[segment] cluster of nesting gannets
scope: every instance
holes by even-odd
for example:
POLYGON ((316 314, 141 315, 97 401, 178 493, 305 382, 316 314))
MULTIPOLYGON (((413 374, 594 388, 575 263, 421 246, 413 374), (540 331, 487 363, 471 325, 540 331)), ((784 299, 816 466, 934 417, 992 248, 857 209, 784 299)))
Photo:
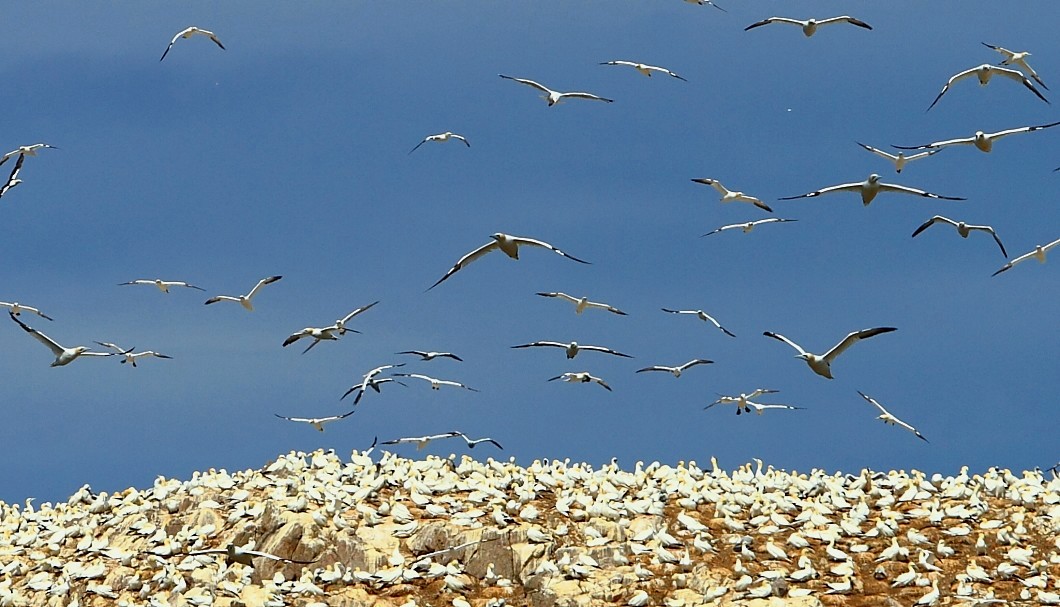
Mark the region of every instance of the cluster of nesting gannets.
POLYGON ((632 470, 559 461, 535 461, 525 469, 510 462, 435 457, 415 461, 368 450, 343 461, 332 453, 289 453, 261 469, 231 473, 212 469, 183 482, 159 477, 152 488, 106 494, 83 487, 65 503, 0 505, 0 605, 7 607, 46 605, 152 606, 161 605, 359 605, 394 606, 609 605, 687 607, 703 605, 1060 605, 1060 478, 993 468, 982 476, 863 471, 856 475, 784 472, 755 462, 729 473, 716 466, 637 464, 632 470))

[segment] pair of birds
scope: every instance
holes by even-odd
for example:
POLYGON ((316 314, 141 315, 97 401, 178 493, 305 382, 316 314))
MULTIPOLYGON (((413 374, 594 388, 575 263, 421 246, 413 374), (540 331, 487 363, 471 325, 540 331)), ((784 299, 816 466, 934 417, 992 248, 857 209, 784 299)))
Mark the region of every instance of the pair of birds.
POLYGON ((59 149, 47 143, 37 143, 26 146, 20 146, 16 149, 5 154, 0 159, 0 165, 2 165, 12 157, 18 156, 16 162, 6 181, 0 188, 0 198, 22 182, 19 176, 26 156, 36 156, 38 150, 45 149, 59 149))
POLYGON ((83 356, 96 357, 105 357, 119 355, 123 357, 122 364, 129 362, 133 367, 137 367, 137 360, 144 357, 173 358, 167 355, 152 351, 134 352, 132 348, 126 349, 109 342, 95 342, 102 346, 114 350, 113 352, 95 352, 84 346, 66 347, 60 344, 43 333, 23 323, 14 312, 9 311, 9 317, 24 330, 51 350, 56 357, 50 366, 54 367, 66 365, 83 356))

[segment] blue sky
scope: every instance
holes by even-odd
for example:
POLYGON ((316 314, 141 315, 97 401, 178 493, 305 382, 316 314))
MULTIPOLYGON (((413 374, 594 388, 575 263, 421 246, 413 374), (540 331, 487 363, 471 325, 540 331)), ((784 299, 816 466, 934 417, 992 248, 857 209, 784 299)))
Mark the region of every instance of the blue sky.
MULTIPOLYGON (((0 200, 0 300, 39 306, 54 322, 24 315, 22 320, 67 345, 107 341, 172 355, 131 369, 114 359, 88 359, 50 369, 51 353, 5 318, 0 328, 3 409, 0 501, 63 500, 84 483, 109 492, 207 468, 250 469, 290 450, 363 449, 373 440, 454 430, 495 437, 506 449, 476 448, 475 457, 554 458, 603 462, 717 460, 730 469, 757 457, 785 469, 911 468, 948 473, 997 465, 1018 469, 1057 462, 1058 268, 1030 261, 992 278, 1005 261, 989 236, 934 227, 912 240, 911 231, 935 213, 994 226, 1013 257, 1059 237, 1060 128, 1002 139, 988 155, 969 147, 950 148, 895 175, 893 167, 853 143, 908 145, 1060 120, 1056 110, 1011 81, 957 83, 929 113, 924 111, 951 74, 1001 57, 980 42, 1032 51, 1031 63, 1047 84, 1060 91, 1054 3, 1029 2, 1016 12, 994 2, 967 2, 958 15, 937 3, 791 3, 718 0, 728 13, 675 0, 648 2, 412 3, 188 3, 22 4, 8 11, 9 30, 0 42, 5 150, 42 141, 60 147, 25 160, 21 185, 0 200), (350 410, 339 397, 370 368, 399 361, 410 371, 461 381, 481 391, 434 391, 418 381, 367 395, 354 415, 320 433, 272 415, 324 416, 350 410), (490 253, 426 294, 424 290, 495 231, 539 238, 593 264, 579 265, 540 249, 524 249, 518 262, 490 253), (969 200, 959 203, 883 193, 867 208, 850 192, 788 202, 776 200, 875 173, 890 181, 969 200), (814 352, 824 351, 850 331, 876 325, 899 329, 855 346, 836 361, 832 382, 817 376, 765 331, 781 332, 814 352), (722 205, 713 189, 689 181, 702 176, 760 197, 792 223, 698 237, 721 225, 769 216, 748 204, 722 205), (322 326, 376 299, 381 303, 352 322, 362 332, 310 350, 279 346, 287 335, 305 326, 322 326), (731 408, 701 409, 718 396, 761 388, 781 390, 771 398, 806 410, 736 418, 731 408), (808 39, 792 26, 744 27, 768 16, 825 17, 846 12, 874 25, 872 31, 837 24, 808 39), (530 89, 496 75, 530 78, 561 90, 585 90, 616 100, 611 104, 574 100, 550 108, 530 89), (568 362, 559 350, 509 348, 534 340, 579 341, 628 352, 633 361, 587 352, 568 362), (251 314, 234 304, 202 305, 209 295, 241 293, 274 273, 285 277, 262 291, 251 314), (535 296, 536 291, 561 291, 613 304, 629 313, 625 318, 535 296), (883 425, 856 391, 872 395, 932 441, 883 425), (208 290, 169 293, 117 283, 155 277, 190 281, 208 290), (215 31, 227 51, 200 37, 179 41, 163 63, 158 59, 172 35, 191 24, 215 31), (716 360, 676 378, 633 370, 697 357, 716 360), (667 66, 689 82, 598 64, 615 58, 667 66), (737 335, 733 339, 696 319, 662 313, 661 307, 706 309, 737 335), (422 363, 393 353, 411 349, 450 350, 465 360, 422 363), (615 388, 544 381, 563 372, 587 370, 615 388), (407 154, 427 134, 459 132, 472 144, 429 144, 407 154)), ((434 443, 432 454, 467 453, 462 443, 434 443)))

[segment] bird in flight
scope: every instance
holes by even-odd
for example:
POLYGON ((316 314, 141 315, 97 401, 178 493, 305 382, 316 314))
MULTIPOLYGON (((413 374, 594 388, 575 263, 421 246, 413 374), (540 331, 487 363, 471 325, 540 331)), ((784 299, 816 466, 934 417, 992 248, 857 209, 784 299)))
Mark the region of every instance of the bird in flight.
POLYGON ((719 10, 721 10, 724 12, 728 12, 727 10, 717 5, 711 0, 686 0, 684 1, 691 4, 702 5, 710 5, 719 10))
POLYGON ((188 552, 186 556, 193 556, 215 554, 224 554, 227 564, 231 565, 237 563, 247 566, 253 567, 253 558, 265 558, 280 562, 302 564, 310 564, 316 561, 302 561, 278 556, 264 552, 249 549, 231 544, 223 548, 200 550, 188 552))
POLYGON ((20 146, 14 150, 6 153, 0 158, 0 165, 3 164, 13 156, 17 156, 21 159, 26 156, 37 156, 37 151, 44 149, 61 149, 57 147, 46 143, 38 143, 25 146, 20 146))
POLYGON ((1024 51, 1018 52, 1011 51, 1002 47, 988 44, 984 42, 983 45, 996 51, 1005 57, 1000 65, 1017 65, 1040 85, 1048 91, 1048 88, 1035 71, 1026 61, 1026 57, 1030 56, 1032 53, 1024 51))
POLYGON ((555 91, 533 80, 518 78, 500 74, 501 78, 512 80, 519 83, 533 87, 545 93, 542 98, 546 99, 550 107, 561 102, 566 98, 576 98, 603 101, 609 103, 614 101, 609 99, 585 92, 565 92, 555 91))
POLYGON ((21 304, 17 302, 0 302, 0 307, 5 307, 9 309, 9 312, 15 316, 19 316, 22 311, 31 312, 47 320, 52 321, 52 318, 42 313, 39 309, 21 304))
POLYGON ((450 352, 423 351, 413 350, 411 351, 404 351, 396 353, 398 354, 407 354, 420 356, 422 361, 429 361, 441 357, 450 358, 461 362, 464 360, 450 352))
POLYGON ((580 314, 587 309, 594 308, 606 310, 618 315, 626 315, 626 313, 606 303, 595 302, 589 301, 587 297, 577 298, 562 292, 536 292, 538 296, 553 298, 558 298, 574 304, 576 314, 580 314))
POLYGON ((634 358, 631 356, 602 346, 592 345, 582 345, 575 341, 566 343, 551 341, 537 341, 530 343, 512 346, 512 348, 547 347, 556 347, 564 349, 568 359, 572 359, 581 351, 596 351, 627 358, 634 358))
POLYGON ((938 95, 929 107, 928 111, 938 102, 954 83, 973 76, 977 77, 981 86, 987 85, 993 76, 998 75, 1020 82, 1044 102, 1050 103, 1027 77, 1018 70, 995 66, 988 64, 984 64, 962 71, 950 77, 938 95))
POLYGON ((900 173, 906 164, 912 161, 930 156, 935 154, 942 150, 935 149, 908 156, 902 151, 897 154, 893 154, 859 142, 855 142, 864 149, 881 157, 889 160, 895 164, 896 169, 896 173, 900 173))
POLYGON ((138 279, 118 284, 119 286, 132 285, 151 285, 156 286, 162 292, 168 294, 171 287, 181 287, 204 291, 204 289, 184 281, 169 281, 157 279, 138 279))
POLYGON ((600 65, 615 65, 632 67, 637 71, 646 76, 651 77, 653 72, 665 74, 672 77, 683 81, 687 80, 669 69, 637 62, 621 60, 611 60, 613 61, 601 62, 600 65))
POLYGON ((130 363, 132 367, 137 367, 137 360, 141 358, 156 357, 166 359, 171 359, 173 357, 150 350, 139 352, 133 352, 133 348, 125 349, 113 343, 95 341, 101 346, 114 350, 116 354, 123 357, 120 363, 130 363))
POLYGON ((835 192, 848 191, 860 191, 864 206, 868 206, 879 192, 892 192, 908 194, 937 199, 962 201, 966 198, 945 196, 932 193, 906 186, 881 182, 879 175, 874 173, 869 176, 867 180, 860 182, 842 184, 827 187, 801 195, 780 198, 783 200, 792 200, 800 198, 809 198, 835 192))
POLYGON ((455 381, 440 379, 417 373, 394 373, 393 377, 409 377, 423 380, 429 382, 433 390, 439 390, 442 385, 457 387, 466 389, 470 391, 478 392, 478 390, 461 383, 455 381))
POLYGON ((483 443, 490 443, 500 449, 504 450, 498 441, 488 437, 476 439, 471 439, 465 434, 459 431, 451 431, 439 434, 415 437, 404 437, 385 441, 379 444, 385 445, 400 444, 415 444, 418 451, 424 448, 431 442, 435 440, 460 437, 464 439, 469 448, 473 448, 477 445, 483 443))
POLYGON ((915 146, 891 146, 898 149, 909 150, 940 148, 953 145, 973 145, 981 151, 987 153, 991 152, 994 141, 1013 134, 1026 133, 1040 130, 1060 125, 1059 121, 1047 124, 1019 127, 992 133, 987 133, 983 131, 977 131, 973 136, 939 141, 927 144, 915 146))
POLYGON ((1037 245, 1033 250, 1010 261, 992 275, 995 276, 1010 269, 1017 264, 1022 262, 1028 259, 1035 258, 1041 263, 1045 263, 1046 259, 1046 255, 1049 250, 1060 244, 1060 238, 1045 245, 1037 245))
POLYGON ((830 368, 833 361, 847 349, 859 340, 867 339, 880 334, 898 330, 893 327, 881 327, 860 330, 849 333, 846 337, 834 346, 823 355, 819 355, 808 352, 794 342, 782 335, 767 331, 762 334, 781 341, 796 349, 799 353, 796 357, 804 360, 815 373, 829 379, 833 379, 830 368))
MULTIPOLYGON (((736 414, 749 413, 753 409, 757 415, 761 415, 767 410, 802 410, 805 408, 785 404, 769 403, 759 403, 745 399, 741 403, 737 403, 736 414)), ((719 404, 731 404, 736 401, 724 400, 720 399, 703 408, 708 409, 719 404)))
POLYGON ((742 202, 748 202, 768 212, 773 212, 771 208, 759 199, 737 191, 730 191, 718 181, 710 178, 693 178, 693 182, 711 186, 722 195, 721 202, 726 203, 735 201, 742 202))
POLYGON ((943 223, 951 225, 955 227, 961 237, 967 238, 971 231, 982 231, 991 234, 998 245, 1003 255, 1007 258, 1007 253, 994 228, 988 225, 976 225, 968 224, 962 221, 955 221, 940 215, 936 215, 917 228, 912 234, 914 238, 929 227, 938 223, 943 223))
POLYGON ((894 416, 877 401, 873 398, 859 391, 858 394, 862 396, 865 400, 879 409, 881 413, 877 418, 887 424, 899 426, 913 433, 919 438, 927 442, 927 440, 916 428, 894 416))
POLYGON ((584 372, 567 372, 549 379, 546 381, 552 381, 559 380, 572 383, 586 383, 593 382, 597 383, 609 391, 613 391, 611 387, 601 378, 593 376, 590 373, 582 371, 584 372))
POLYGON ((399 381, 389 378, 385 378, 375 379, 375 376, 385 370, 404 366, 404 363, 399 363, 379 366, 373 369, 364 374, 362 382, 354 385, 344 393, 340 399, 340 401, 354 391, 358 391, 353 404, 358 404, 366 389, 370 387, 378 393, 380 392, 379 385, 388 382, 394 382, 405 386, 399 381))
POLYGON ((518 250, 521 245, 532 246, 545 248, 574 261, 585 264, 589 263, 566 253, 546 242, 526 237, 514 236, 501 233, 496 233, 491 236, 493 240, 483 245, 461 257, 452 268, 427 290, 433 289, 465 266, 492 251, 499 250, 503 252, 512 259, 518 260, 518 250))
POLYGON ((15 322, 24 330, 29 333, 36 339, 49 348, 55 356, 55 359, 50 366, 54 367, 66 365, 80 357, 85 356, 102 357, 111 356, 115 353, 95 352, 89 351, 89 348, 82 346, 67 348, 59 344, 41 332, 28 326, 18 319, 15 314, 9 311, 10 318, 15 322))
POLYGON ((673 367, 658 365, 648 367, 637 370, 635 373, 658 371, 667 372, 672 374, 676 377, 680 377, 683 371, 696 365, 711 364, 715 361, 704 359, 699 359, 698 358, 689 361, 681 365, 673 367))
POLYGON ((751 399, 767 394, 773 394, 778 392, 778 390, 768 389, 763 389, 759 388, 750 393, 742 393, 736 396, 719 395, 718 399, 703 409, 710 408, 715 405, 722 404, 737 404, 737 414, 740 414, 741 411, 750 413, 750 405, 748 404, 751 399))
POLYGON ((787 219, 772 217, 764 219, 742 223, 732 224, 722 226, 700 236, 702 237, 729 230, 739 229, 744 233, 750 233, 757 225, 773 223, 794 222, 798 220, 792 219, 787 219))
POLYGON ((10 190, 22 183, 22 181, 19 177, 24 161, 25 157, 24 155, 20 155, 6 181, 2 187, 0 187, 0 198, 7 194, 10 190))
POLYGON ((277 417, 293 422, 307 423, 318 431, 323 432, 325 424, 335 421, 343 419, 353 414, 356 410, 352 410, 343 414, 332 416, 316 418, 290 417, 277 414, 273 414, 277 417))
POLYGON ((447 131, 447 132, 427 136, 413 148, 408 153, 409 155, 425 143, 430 142, 445 142, 454 139, 460 140, 462 142, 469 148, 470 144, 464 136, 447 131))
POLYGON ((733 333, 724 327, 712 316, 699 309, 695 310, 676 310, 664 308, 660 308, 665 312, 674 314, 689 315, 693 315, 704 321, 712 324, 720 330, 731 337, 736 337, 733 333))
POLYGON ((313 342, 303 350, 303 355, 320 342, 326 340, 337 340, 336 332, 339 336, 343 335, 348 331, 357 333, 361 332, 346 327, 346 325, 351 319, 380 302, 377 301, 370 304, 358 308, 340 319, 336 320, 334 324, 324 327, 307 327, 288 336, 282 344, 285 347, 305 337, 313 338, 313 342))
POLYGON ((870 30, 874 29, 870 25, 860 20, 850 16, 838 16, 820 20, 814 19, 801 20, 783 17, 778 17, 774 16, 754 23, 746 27, 745 31, 769 24, 776 23, 792 24, 800 26, 805 36, 809 37, 814 35, 820 26, 841 23, 847 23, 870 30))
POLYGON ((225 51, 225 47, 213 32, 193 26, 191 26, 177 33, 172 39, 159 60, 163 61, 166 56, 175 43, 181 38, 188 39, 195 35, 200 35, 208 37, 218 46, 225 51))
POLYGON ((231 301, 241 304, 247 311, 253 311, 252 300, 264 286, 280 280, 283 276, 271 276, 260 280, 250 292, 244 295, 234 296, 221 295, 208 299, 204 304, 209 305, 221 301, 231 301))

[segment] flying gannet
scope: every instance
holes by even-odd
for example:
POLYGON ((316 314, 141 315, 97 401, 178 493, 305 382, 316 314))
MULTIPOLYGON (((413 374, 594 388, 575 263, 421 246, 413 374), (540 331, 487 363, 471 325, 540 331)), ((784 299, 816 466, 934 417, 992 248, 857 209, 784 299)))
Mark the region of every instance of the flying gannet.
POLYGON ((700 236, 701 237, 708 236, 717 233, 730 230, 739 229, 744 233, 750 233, 757 225, 773 223, 794 222, 798 220, 792 219, 787 219, 772 217, 743 223, 731 224, 722 226, 700 236))
POLYGON ((435 283, 427 289, 429 291, 440 284, 466 265, 494 250, 499 250, 505 253, 508 257, 518 260, 518 250, 521 245, 541 247, 551 250, 556 253, 577 262, 585 264, 589 263, 566 253, 546 242, 526 237, 514 236, 501 233, 496 233, 491 236, 493 240, 468 253, 459 259, 453 267, 449 270, 435 283))
POLYGON ((686 315, 693 315, 704 321, 712 324, 720 330, 731 337, 736 337, 733 333, 724 327, 712 316, 699 309, 695 310, 676 310, 664 308, 661 308, 661 310, 668 313, 686 315))
POLYGON ((606 303, 595 302, 589 301, 587 297, 577 298, 562 292, 536 292, 538 296, 553 298, 558 298, 574 304, 576 314, 580 314, 587 309, 592 308, 603 309, 618 315, 626 315, 626 313, 606 303))
POLYGON ((221 295, 208 299, 204 304, 209 305, 221 301, 230 301, 240 303, 247 311, 253 311, 252 300, 254 297, 264 286, 280 280, 283 276, 271 276, 266 278, 261 279, 250 292, 244 295, 234 296, 221 295))
POLYGON ((410 351, 404 351, 396 353, 398 354, 407 354, 420 356, 422 361, 429 361, 441 357, 450 358, 461 362, 464 360, 452 353, 448 352, 422 351, 412 350, 410 351))
POLYGON ((772 23, 781 23, 797 25, 801 27, 803 32, 806 37, 812 37, 820 26, 838 23, 847 23, 870 30, 874 29, 870 25, 860 20, 850 16, 840 16, 819 20, 813 19, 801 20, 783 17, 778 17, 774 16, 754 23, 746 27, 745 31, 772 23))
POLYGON ((913 426, 901 420, 894 416, 877 401, 873 398, 859 391, 857 392, 868 402, 878 408, 881 413, 877 418, 887 424, 899 426, 911 432, 924 441, 928 442, 926 438, 913 426))
POLYGON ((780 200, 792 200, 800 198, 809 198, 835 192, 848 191, 860 191, 864 206, 868 206, 879 192, 892 192, 910 194, 929 198, 960 201, 966 198, 943 196, 906 186, 881 182, 880 175, 873 173, 864 182, 849 183, 826 187, 815 191, 800 195, 780 198, 780 200))
POLYGON ((700 359, 696 358, 676 367, 671 367, 659 365, 655 365, 637 370, 636 373, 655 371, 659 371, 668 372, 674 375, 674 377, 680 377, 682 372, 693 366, 707 364, 711 364, 715 361, 704 359, 700 359))
POLYGON ((314 418, 290 417, 277 414, 274 414, 275 416, 289 421, 296 422, 306 423, 323 433, 325 424, 345 418, 353 414, 356 410, 352 410, 343 414, 328 417, 314 418))
POLYGON ((930 156, 935 154, 942 150, 935 149, 908 156, 901 152, 894 154, 875 148, 859 142, 855 142, 864 149, 881 157, 889 160, 895 164, 896 173, 900 173, 906 164, 912 161, 930 156))
POLYGON ((179 32, 174 36, 159 60, 162 61, 176 42, 181 38, 188 39, 197 34, 208 37, 218 46, 225 51, 225 47, 213 32, 192 26, 179 32))
POLYGON ((12 157, 18 155, 20 159, 26 156, 37 156, 37 151, 44 149, 61 149, 57 147, 46 143, 38 143, 25 146, 20 146, 16 149, 6 153, 0 158, 0 166, 12 157))
POLYGON ((429 382, 433 390, 439 390, 442 385, 458 387, 466 389, 470 391, 478 392, 478 390, 461 383, 454 381, 434 378, 426 375, 415 373, 394 373, 393 377, 409 377, 423 380, 429 382))
POLYGON ((849 333, 846 337, 834 346, 823 355, 819 355, 807 352, 799 345, 782 335, 767 331, 762 334, 781 341, 796 349, 799 353, 796 357, 804 360, 815 373, 829 379, 833 379, 830 369, 830 365, 836 358, 853 344, 862 339, 866 339, 880 334, 898 330, 893 327, 881 327, 860 330, 849 333))
POLYGON ((1031 56, 1031 53, 1026 51, 1017 52, 1011 51, 1002 47, 988 44, 984 42, 983 45, 996 51, 1006 58, 1001 62, 1000 65, 1017 65, 1040 85, 1048 91, 1048 88, 1035 71, 1026 61, 1026 57, 1031 56))
POLYGON ((23 310, 25 311, 33 313, 47 320, 52 321, 52 318, 42 313, 39 309, 21 304, 17 302, 0 302, 0 307, 5 307, 9 309, 9 312, 15 316, 19 316, 23 310))
POLYGON ((448 131, 446 132, 427 136, 407 153, 410 154, 418 149, 422 144, 429 142, 446 142, 452 139, 456 139, 461 141, 469 148, 470 144, 464 136, 448 131))
POLYGON ((957 221, 938 215, 936 215, 921 225, 912 233, 912 237, 915 237, 929 227, 937 223, 945 223, 954 226, 961 237, 967 238, 971 231, 982 231, 991 234, 1003 254, 1007 258, 1007 253, 1003 245, 993 227, 986 225, 976 225, 968 224, 962 221, 957 221))
POLYGON ((358 404, 366 389, 370 387, 378 393, 380 393, 379 384, 391 381, 398 383, 402 382, 389 378, 375 379, 375 376, 385 370, 404 366, 404 362, 395 364, 383 365, 370 370, 364 374, 362 382, 354 385, 341 396, 340 400, 344 398, 354 391, 359 391, 354 401, 354 405, 358 404))
POLYGON ((186 553, 187 556, 193 556, 215 554, 221 554, 225 555, 226 563, 230 565, 237 563, 247 566, 253 567, 253 558, 259 557, 281 562, 301 564, 310 564, 317 561, 303 561, 282 557, 259 551, 249 549, 231 544, 223 548, 210 549, 193 551, 186 553))
POLYGON ((912 150, 938 148, 954 145, 973 145, 981 151, 987 153, 991 152, 994 141, 1012 134, 1027 133, 1060 125, 1060 121, 1047 124, 1019 127, 992 133, 987 133, 983 131, 977 131, 973 136, 939 141, 927 144, 915 146, 903 146, 891 145, 897 149, 912 150))
POLYGON ((1010 269, 1015 265, 1031 258, 1035 258, 1041 263, 1045 263, 1046 259, 1046 255, 1049 250, 1060 244, 1060 238, 1045 245, 1037 245, 1033 250, 1010 261, 992 275, 995 276, 1010 269))
POLYGON ((719 404, 736 404, 738 412, 742 409, 746 412, 750 412, 750 405, 747 403, 752 399, 765 394, 773 394, 778 392, 778 390, 768 389, 763 389, 759 388, 750 393, 742 393, 737 396, 718 395, 718 399, 703 409, 706 409, 719 404))
POLYGON ((1043 101, 1050 103, 1021 71, 987 64, 983 64, 963 71, 951 76, 938 95, 929 107, 928 111, 936 104, 955 82, 975 76, 977 77, 981 86, 987 85, 995 74, 1020 82, 1043 101))
POLYGON ((720 200, 722 203, 735 202, 748 202, 768 212, 773 212, 771 208, 759 199, 748 195, 742 192, 734 191, 729 190, 717 180, 709 178, 695 178, 690 180, 697 183, 711 186, 722 195, 720 200))
POLYGON ((611 65, 628 66, 633 68, 637 71, 646 76, 651 77, 653 72, 662 73, 683 81, 687 81, 686 79, 666 68, 646 64, 642 63, 623 60, 611 60, 613 61, 601 62, 600 65, 611 65))
POLYGON ((205 291, 205 289, 184 281, 169 281, 157 279, 138 279, 118 284, 119 286, 132 285, 151 285, 156 286, 162 292, 168 294, 171 287, 181 287, 205 291))
POLYGON ((552 90, 545 86, 535 81, 527 79, 513 77, 500 74, 501 78, 512 80, 519 83, 533 87, 545 93, 542 98, 546 99, 550 107, 563 101, 563 99, 568 97, 603 101, 609 103, 614 101, 609 99, 585 92, 561 92, 552 90))
POLYGON ((132 367, 137 367, 137 360, 141 358, 156 357, 166 359, 171 359, 173 357, 150 350, 138 352, 133 352, 133 348, 125 349, 113 343, 96 341, 95 343, 107 348, 114 350, 116 354, 124 357, 120 362, 121 364, 130 363, 132 367))
POLYGON ((20 327, 46 346, 54 353, 55 359, 50 366, 54 367, 66 365, 78 358, 84 356, 91 356, 100 357, 113 356, 114 353, 95 352, 89 351, 89 348, 82 346, 67 348, 61 345, 42 333, 28 326, 18 319, 14 313, 9 312, 10 318, 20 326, 20 327))
POLYGON ((596 351, 627 358, 634 358, 631 356, 602 346, 592 345, 581 345, 574 341, 566 343, 551 341, 538 341, 519 345, 511 346, 511 348, 550 347, 556 347, 564 349, 568 359, 572 359, 581 351, 596 351))
POLYGON ((487 437, 476 439, 471 439, 465 434, 459 431, 451 431, 439 434, 416 437, 404 437, 385 441, 379 444, 385 445, 398 444, 415 444, 418 451, 425 448, 431 441, 448 438, 454 438, 459 437, 464 439, 470 449, 481 443, 490 443, 503 450, 503 447, 494 439, 487 437))
POLYGON ((25 155, 20 155, 6 181, 0 189, 0 198, 7 194, 10 190, 22 183, 22 181, 19 177, 24 161, 25 155))
POLYGON ((702 5, 710 5, 719 10, 721 10, 724 12, 728 12, 727 10, 717 5, 711 0, 683 0, 686 2, 691 4, 702 5))
POLYGON ((574 383, 584 383, 593 382, 597 383, 611 392, 612 388, 601 378, 593 376, 590 373, 582 371, 584 372, 567 372, 549 379, 546 381, 552 381, 559 380, 574 383))
POLYGON ((324 327, 307 327, 293 333, 286 338, 282 345, 285 347, 305 337, 313 338, 313 342, 302 351, 303 355, 320 342, 326 340, 337 340, 339 336, 344 335, 347 331, 357 333, 361 333, 345 326, 351 319, 379 303, 377 300, 365 306, 359 307, 340 319, 336 320, 334 324, 324 327))

